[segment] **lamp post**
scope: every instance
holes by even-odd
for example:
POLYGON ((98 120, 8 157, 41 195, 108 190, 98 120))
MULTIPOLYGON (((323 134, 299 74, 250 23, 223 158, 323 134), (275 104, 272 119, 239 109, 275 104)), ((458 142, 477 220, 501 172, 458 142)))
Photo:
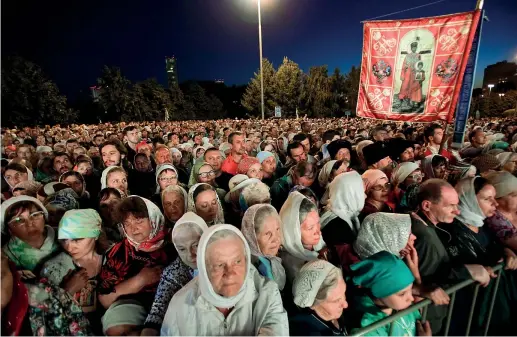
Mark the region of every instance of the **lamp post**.
POLYGON ((489 97, 491 95, 491 91, 494 86, 494 84, 489 84, 487 85, 489 89, 489 97))
POLYGON ((263 121, 265 117, 264 108, 264 86, 263 71, 263 67, 262 46, 262 40, 261 19, 261 0, 257 0, 258 6, 258 20, 259 42, 260 64, 260 74, 261 82, 260 80, 261 92, 261 109, 262 119, 263 121))

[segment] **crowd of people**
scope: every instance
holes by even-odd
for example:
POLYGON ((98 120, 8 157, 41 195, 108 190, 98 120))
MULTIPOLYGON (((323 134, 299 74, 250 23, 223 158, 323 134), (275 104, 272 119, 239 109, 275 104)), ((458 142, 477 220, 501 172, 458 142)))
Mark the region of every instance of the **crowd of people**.
POLYGON ((55 126, 2 129, 2 199, 1 212, 2 246, 2 335, 348 335, 427 298, 432 301, 424 321, 418 309, 366 335, 443 335, 447 316, 452 315, 449 335, 464 335, 470 311, 474 312, 470 333, 481 335, 488 319, 492 293, 497 289, 489 335, 510 335, 516 332, 511 319, 517 316, 517 119, 469 120, 462 149, 454 150, 443 125, 379 121, 351 118, 187 121, 55 126), (448 312, 450 296, 443 290, 469 278, 474 284, 458 291, 452 312, 448 312), (496 287, 494 266, 505 264, 496 287))

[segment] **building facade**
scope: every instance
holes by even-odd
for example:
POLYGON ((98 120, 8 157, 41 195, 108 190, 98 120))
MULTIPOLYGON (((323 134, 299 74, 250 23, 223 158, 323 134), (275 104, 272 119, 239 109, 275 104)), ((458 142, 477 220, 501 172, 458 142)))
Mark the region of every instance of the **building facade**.
POLYGON ((517 90, 517 63, 505 61, 500 62, 487 66, 484 71, 483 86, 483 91, 485 92, 489 91, 489 85, 493 85, 491 92, 502 93, 511 90, 517 90))
POLYGON ((173 56, 171 57, 166 57, 165 64, 166 62, 166 66, 167 78, 169 87, 177 86, 178 84, 177 63, 177 59, 173 56))

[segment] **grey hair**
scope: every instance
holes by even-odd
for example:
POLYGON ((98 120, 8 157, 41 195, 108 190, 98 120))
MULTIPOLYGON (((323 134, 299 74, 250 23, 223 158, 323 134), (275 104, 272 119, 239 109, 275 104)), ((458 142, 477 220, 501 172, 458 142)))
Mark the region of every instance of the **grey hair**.
POLYGON ((343 279, 341 268, 333 267, 331 271, 327 275, 325 279, 321 285, 315 297, 313 305, 317 305, 323 302, 328 298, 328 294, 337 286, 339 279, 343 279))
POLYGON ((248 207, 250 207, 256 204, 270 203, 271 198, 269 190, 269 187, 265 184, 261 182, 256 182, 258 183, 253 183, 247 186, 243 189, 241 193, 248 207))
POLYGON ((273 216, 279 219, 280 219, 278 213, 275 208, 269 205, 267 206, 262 207, 255 213, 254 222, 254 226, 255 232, 256 234, 260 233, 263 227, 266 218, 270 216, 273 216))
POLYGON ((305 198, 301 201, 300 205, 299 214, 299 220, 301 225, 305 220, 308 214, 313 211, 317 211, 317 207, 313 202, 306 198, 305 198))
POLYGON ((203 231, 199 225, 193 222, 187 222, 179 224, 181 228, 179 228, 175 231, 177 232, 173 232, 175 235, 171 237, 173 241, 179 234, 180 236, 180 232, 188 231, 191 232, 191 231, 196 233, 200 235, 202 235, 203 231))

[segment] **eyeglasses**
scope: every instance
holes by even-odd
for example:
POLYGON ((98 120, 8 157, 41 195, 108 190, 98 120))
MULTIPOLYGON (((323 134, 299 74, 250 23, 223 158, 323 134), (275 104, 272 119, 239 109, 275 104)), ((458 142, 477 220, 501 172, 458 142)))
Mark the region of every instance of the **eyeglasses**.
POLYGON ((215 174, 215 173, 213 170, 208 172, 199 173, 198 176, 202 178, 208 178, 210 176, 214 176, 215 174))
POLYGON ((372 187, 371 190, 378 191, 387 191, 391 189, 391 183, 387 183, 383 185, 377 185, 372 187))
POLYGON ((15 217, 7 223, 10 225, 15 228, 17 228, 27 224, 27 222, 41 220, 44 216, 44 212, 42 211, 37 211, 37 212, 30 213, 28 218, 19 217, 15 217))
POLYGON ((408 176, 408 178, 415 180, 423 179, 426 176, 423 173, 421 174, 413 174, 408 176))
POLYGON ((159 178, 160 182, 172 182, 176 180, 177 180, 177 176, 174 176, 170 177, 163 177, 159 178))

